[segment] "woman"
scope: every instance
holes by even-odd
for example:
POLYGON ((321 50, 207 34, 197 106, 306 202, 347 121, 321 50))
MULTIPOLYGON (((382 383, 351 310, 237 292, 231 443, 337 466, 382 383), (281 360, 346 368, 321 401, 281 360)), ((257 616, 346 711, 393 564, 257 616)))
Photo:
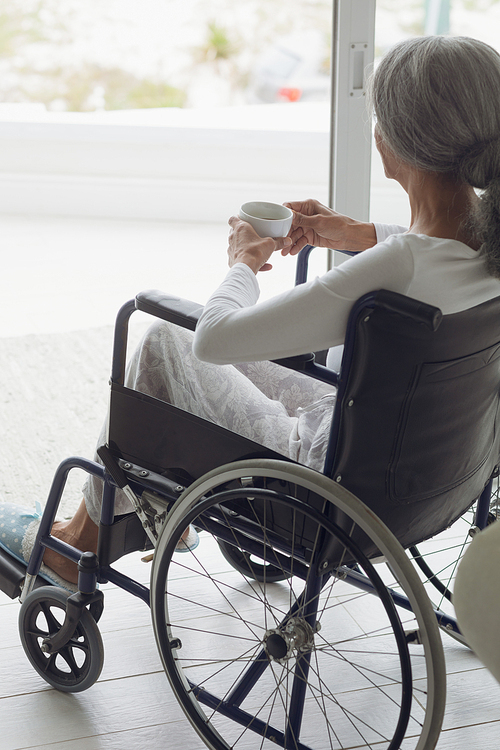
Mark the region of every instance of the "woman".
MULTIPOLYGON (((372 80, 372 105, 376 119, 375 136, 387 177, 398 181, 408 194, 411 208, 410 229, 361 223, 340 215, 312 200, 289 204, 295 215, 289 239, 259 239, 250 225, 234 217, 229 220, 229 274, 207 302, 195 335, 160 322, 153 325, 134 355, 127 375, 129 385, 229 428, 321 471, 335 395, 331 387, 265 361, 313 350, 329 349, 328 364, 337 366, 352 303, 365 293, 383 287, 440 307, 445 315, 472 307, 500 294, 500 81, 500 55, 489 46, 468 38, 427 37, 401 42, 382 60, 372 80), (363 251, 325 275, 259 305, 257 273, 271 268, 270 260, 274 252, 295 256, 305 244, 363 251), (486 191, 479 200, 475 187, 486 191)), ((95 549, 101 490, 98 480, 91 478, 84 489, 84 500, 73 520, 53 526, 54 535, 82 549, 95 549)), ((76 581, 75 567, 47 549, 44 562, 68 581, 76 581)), ((23 521, 21 553, 27 555, 37 526, 32 517, 23 521)), ((118 499, 117 512, 130 509, 122 497, 118 499)))

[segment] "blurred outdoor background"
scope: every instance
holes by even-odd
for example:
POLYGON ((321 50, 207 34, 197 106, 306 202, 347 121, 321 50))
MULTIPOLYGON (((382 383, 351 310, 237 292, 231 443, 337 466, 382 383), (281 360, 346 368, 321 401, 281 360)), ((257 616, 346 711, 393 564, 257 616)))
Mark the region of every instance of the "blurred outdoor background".
MULTIPOLYGON (((260 103, 322 101, 328 100, 331 33, 331 0, 315 0, 191 0, 7 0, 0 7, 0 103, 35 104, 54 112, 176 107, 181 108, 212 107, 260 103)), ((376 57, 401 38, 427 33, 446 33, 471 35, 500 47, 500 0, 377 0, 376 57)))

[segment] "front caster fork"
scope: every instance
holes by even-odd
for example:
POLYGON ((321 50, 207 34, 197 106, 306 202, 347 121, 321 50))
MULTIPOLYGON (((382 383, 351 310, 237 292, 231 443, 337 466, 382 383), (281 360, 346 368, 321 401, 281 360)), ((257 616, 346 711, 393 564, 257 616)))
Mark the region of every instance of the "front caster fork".
POLYGON ((91 552, 85 552, 81 556, 78 566, 78 591, 67 598, 65 618, 61 627, 54 635, 44 638, 40 648, 44 653, 51 654, 59 652, 70 640, 74 634, 81 617, 82 610, 88 607, 95 621, 98 621, 102 613, 104 605, 102 592, 96 588, 98 567, 97 556, 91 552))

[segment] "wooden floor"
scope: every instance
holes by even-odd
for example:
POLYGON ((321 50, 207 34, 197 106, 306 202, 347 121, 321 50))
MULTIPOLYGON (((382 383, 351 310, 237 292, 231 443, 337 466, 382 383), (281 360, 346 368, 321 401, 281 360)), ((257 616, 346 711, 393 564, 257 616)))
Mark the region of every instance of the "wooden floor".
MULTIPOLYGON (((172 694, 158 656, 147 605, 108 583, 105 587, 105 610, 99 624, 105 647, 105 664, 98 683, 79 694, 63 694, 49 687, 31 667, 20 644, 17 627, 19 604, 0 594, 0 721, 2 750, 56 748, 60 750, 136 750, 140 748, 185 748, 201 750, 205 747, 189 725, 172 694)), ((444 635, 448 690, 447 707, 443 730, 438 746, 439 750, 498 750, 500 743, 500 687, 469 650, 444 635)), ((149 565, 142 562, 138 553, 119 562, 120 568, 137 580, 148 583, 149 565)), ((182 593, 186 598, 195 600, 203 595, 199 581, 192 579, 182 593)))

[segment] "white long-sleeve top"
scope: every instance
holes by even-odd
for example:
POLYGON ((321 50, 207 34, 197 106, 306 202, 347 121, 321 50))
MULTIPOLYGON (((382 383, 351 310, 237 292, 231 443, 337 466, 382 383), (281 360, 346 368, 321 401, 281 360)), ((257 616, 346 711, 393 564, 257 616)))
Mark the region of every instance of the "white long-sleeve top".
POLYGON ((405 233, 405 227, 375 224, 378 242, 375 246, 352 257, 324 275, 258 304, 259 288, 257 278, 246 264, 238 263, 231 268, 224 280, 208 301, 197 326, 193 346, 194 354, 201 360, 219 364, 227 364, 279 358, 314 351, 330 349, 327 365, 337 368, 339 360, 339 346, 343 343, 349 314, 354 302, 368 292, 385 289, 407 295, 440 308, 444 314, 458 312, 500 295, 500 281, 487 273, 483 255, 459 241, 405 233))

